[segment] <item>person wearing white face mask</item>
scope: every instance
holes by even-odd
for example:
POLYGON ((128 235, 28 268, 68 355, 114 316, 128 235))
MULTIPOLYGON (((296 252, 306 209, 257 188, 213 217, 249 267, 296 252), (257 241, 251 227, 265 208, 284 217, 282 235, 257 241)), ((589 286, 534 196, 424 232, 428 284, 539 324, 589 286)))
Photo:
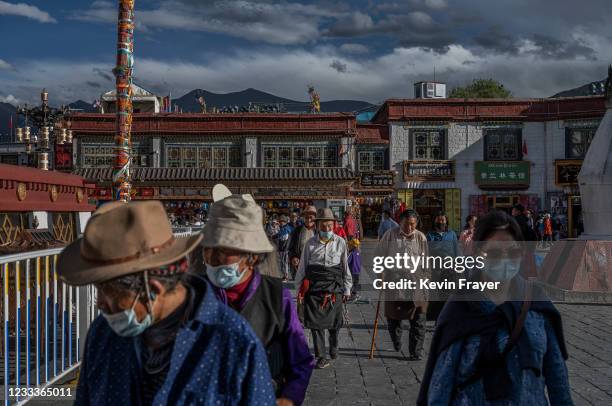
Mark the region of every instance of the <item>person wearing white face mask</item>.
POLYGON ((329 352, 331 359, 336 359, 338 355, 338 336, 339 330, 343 325, 343 305, 350 297, 352 285, 352 277, 349 269, 347 257, 347 246, 345 240, 333 232, 335 219, 332 210, 327 208, 317 210, 317 234, 307 241, 302 253, 295 279, 295 285, 299 287, 298 300, 304 304, 304 326, 311 329, 318 370, 330 365, 325 353, 325 330, 329 330, 329 352))
POLYGON ((270 370, 275 386, 278 406, 300 405, 304 399, 314 364, 314 360, 311 354, 289 290, 283 287, 281 279, 262 274, 260 270, 267 255, 276 255, 265 233, 262 223, 263 214, 261 209, 254 201, 250 195, 231 195, 228 189, 223 195, 214 194, 214 202, 209 213, 209 220, 203 230, 202 253, 206 276, 213 286, 216 295, 221 302, 237 311, 248 321, 266 350, 270 370))
POLYGON ((76 405, 124 405, 191 404, 196 401, 207 404, 256 405, 273 405, 275 398, 264 350, 254 333, 237 313, 220 304, 206 280, 188 272, 190 267, 188 256, 201 241, 201 235, 179 238, 174 237, 164 208, 158 200, 127 203, 115 202, 104 205, 92 215, 81 238, 69 245, 59 256, 57 267, 60 278, 67 284, 77 286, 93 284, 97 291, 97 304, 101 313, 93 322, 87 335, 76 394, 76 405))
POLYGON ((568 355, 564 340, 560 314, 538 287, 522 279, 520 271, 522 257, 527 252, 519 224, 505 212, 490 212, 478 221, 474 235, 475 254, 484 257, 484 268, 473 273, 472 279, 483 281, 500 282, 497 289, 472 292, 462 291, 453 294, 442 310, 432 339, 428 362, 422 381, 417 405, 531 405, 535 406, 554 405, 573 405, 566 364, 568 355))

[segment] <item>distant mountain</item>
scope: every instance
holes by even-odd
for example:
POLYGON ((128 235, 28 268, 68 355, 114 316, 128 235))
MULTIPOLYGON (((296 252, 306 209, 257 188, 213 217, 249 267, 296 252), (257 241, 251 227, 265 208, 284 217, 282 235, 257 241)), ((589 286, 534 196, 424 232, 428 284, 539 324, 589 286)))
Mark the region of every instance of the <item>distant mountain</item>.
POLYGON ((80 112, 90 113, 95 112, 96 112, 96 110, 93 105, 82 100, 77 101, 69 104, 68 107, 73 110, 80 112))
MULTIPOLYGON (((222 94, 215 93, 200 89, 194 90, 177 99, 172 100, 173 104, 177 104, 185 112, 200 112, 200 107, 197 100, 201 95, 205 98, 208 108, 216 107, 220 109, 226 106, 246 106, 250 103, 269 104, 281 104, 287 112, 308 112, 311 104, 307 101, 297 101, 281 97, 255 89, 250 88, 242 91, 222 94)), ((359 112, 369 110, 376 110, 376 106, 366 102, 353 100, 333 100, 321 102, 321 112, 359 112)), ((9 141, 9 124, 11 115, 13 115, 13 127, 18 126, 18 118, 16 112, 16 107, 10 104, 0 102, 0 141, 9 141)), ((76 111, 89 113, 98 111, 91 104, 80 99, 67 106, 76 111)))
POLYGON ((17 127, 18 119, 16 111, 16 107, 11 104, 7 103, 0 102, 0 142, 5 142, 10 141, 9 126, 10 126, 11 114, 12 116, 13 124, 13 128, 17 127))
MULTIPOLYGON (((0 142, 7 142, 11 140, 9 132, 11 114, 13 118, 13 129, 19 126, 18 116, 16 111, 16 107, 7 103, 0 102, 0 142)), ((81 112, 95 112, 93 105, 82 100, 79 100, 68 105, 72 109, 81 112)))
MULTIPOLYGON (((285 110, 289 112, 305 112, 309 110, 309 101, 297 101, 281 97, 251 88, 241 91, 222 94, 215 93, 200 89, 196 89, 177 99, 173 99, 172 103, 177 105, 185 112, 196 112, 200 111, 200 106, 197 100, 199 97, 203 96, 209 109, 216 107, 220 109, 224 107, 237 106, 239 107, 246 106, 250 103, 265 104, 282 104, 285 110)), ((362 101, 346 100, 334 100, 330 101, 321 102, 321 112, 351 112, 365 109, 373 106, 372 104, 362 101)))
POLYGON ((552 98, 563 97, 589 96, 596 95, 601 95, 605 94, 605 85, 606 79, 602 79, 604 80, 592 82, 576 88, 560 92, 552 96, 552 98))

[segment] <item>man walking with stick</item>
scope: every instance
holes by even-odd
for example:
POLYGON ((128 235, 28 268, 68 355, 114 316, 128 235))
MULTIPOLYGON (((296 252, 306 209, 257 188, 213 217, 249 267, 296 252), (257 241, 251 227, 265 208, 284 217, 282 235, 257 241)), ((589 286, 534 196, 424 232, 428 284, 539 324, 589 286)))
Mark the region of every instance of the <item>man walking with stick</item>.
MULTIPOLYGON (((384 309, 389 333, 396 351, 400 351, 402 346, 403 320, 409 320, 410 325, 409 340, 409 346, 410 360, 422 360, 423 346, 425 335, 425 318, 427 307, 427 297, 426 292, 419 290, 403 290, 381 290, 375 323, 375 330, 372 340, 371 357, 372 357, 380 307, 380 299, 384 299, 384 309)), ((418 214, 413 210, 408 209, 400 214, 400 225, 387 231, 380 240, 376 250, 376 256, 387 257, 394 257, 398 254, 418 257, 422 255, 427 256, 428 252, 427 240, 424 234, 416 229, 418 222, 418 214)), ((427 278, 429 273, 426 267, 421 265, 414 273, 407 269, 388 269, 382 274, 384 281, 395 282, 405 279, 427 278)))

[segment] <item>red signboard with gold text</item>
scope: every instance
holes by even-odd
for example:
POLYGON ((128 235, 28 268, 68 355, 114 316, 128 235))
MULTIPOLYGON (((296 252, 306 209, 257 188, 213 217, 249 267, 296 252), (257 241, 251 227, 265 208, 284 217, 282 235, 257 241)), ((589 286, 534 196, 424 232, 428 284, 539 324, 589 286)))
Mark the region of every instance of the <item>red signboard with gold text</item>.
POLYGON ((72 144, 56 144, 55 149, 55 169, 60 170, 71 170, 73 166, 72 159, 72 144))

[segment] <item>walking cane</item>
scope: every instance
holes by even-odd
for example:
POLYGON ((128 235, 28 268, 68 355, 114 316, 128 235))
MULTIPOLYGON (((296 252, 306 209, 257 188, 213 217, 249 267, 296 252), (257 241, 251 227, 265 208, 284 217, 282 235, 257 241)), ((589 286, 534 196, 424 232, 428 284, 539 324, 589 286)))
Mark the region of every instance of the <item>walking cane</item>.
POLYGON ((369 359, 373 359, 373 355, 375 346, 375 341, 377 334, 379 318, 380 311, 380 307, 382 295, 383 290, 381 288, 379 295, 376 311, 375 321, 374 324, 370 351, 369 355, 369 359))

